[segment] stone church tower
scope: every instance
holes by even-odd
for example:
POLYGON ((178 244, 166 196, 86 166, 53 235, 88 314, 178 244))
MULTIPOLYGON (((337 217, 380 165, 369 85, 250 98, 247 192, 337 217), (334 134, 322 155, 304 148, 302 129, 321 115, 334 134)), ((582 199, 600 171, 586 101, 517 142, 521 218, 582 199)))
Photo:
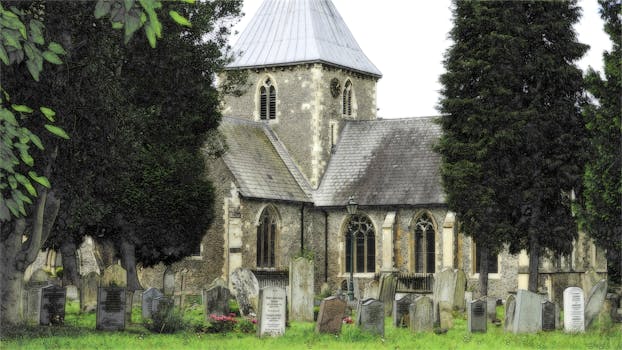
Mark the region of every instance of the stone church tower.
POLYGON ((245 70, 249 73, 243 96, 225 96, 222 115, 267 123, 287 149, 296 164, 314 189, 318 187, 345 120, 376 120, 376 86, 381 73, 363 53, 343 20, 330 0, 282 0, 264 2, 240 37, 233 51, 239 54, 226 70, 245 70))

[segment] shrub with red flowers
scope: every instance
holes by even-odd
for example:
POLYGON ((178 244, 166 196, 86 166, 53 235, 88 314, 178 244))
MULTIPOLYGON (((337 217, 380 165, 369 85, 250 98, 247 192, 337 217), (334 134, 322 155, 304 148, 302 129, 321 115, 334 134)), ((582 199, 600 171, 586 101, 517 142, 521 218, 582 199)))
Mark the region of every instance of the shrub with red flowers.
POLYGON ((344 320, 342 320, 344 324, 352 324, 354 322, 350 316, 347 316, 342 319, 344 320))
POLYGON ((243 318, 237 325, 237 330, 241 333, 254 333, 256 330, 255 326, 257 322, 258 321, 254 318, 246 317, 248 318, 243 318))
POLYGON ((210 326, 207 328, 207 332, 212 333, 226 333, 234 330, 237 321, 233 312, 228 315, 222 315, 210 314, 209 319, 210 326))

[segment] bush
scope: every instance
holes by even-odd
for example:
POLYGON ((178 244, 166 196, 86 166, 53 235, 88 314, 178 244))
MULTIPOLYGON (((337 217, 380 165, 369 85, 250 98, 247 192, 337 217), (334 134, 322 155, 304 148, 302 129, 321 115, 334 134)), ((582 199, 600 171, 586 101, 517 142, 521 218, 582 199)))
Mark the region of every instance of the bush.
POLYGON ((208 333, 225 333, 233 331, 236 325, 237 321, 234 314, 232 313, 228 315, 219 315, 211 314, 209 317, 210 326, 206 329, 208 333))
POLYGON ((237 326, 236 328, 238 332, 243 333, 252 333, 256 332, 256 330, 255 326, 257 322, 256 319, 252 318, 245 318, 238 322, 237 326))
POLYGON ((164 333, 171 334, 188 328, 188 325, 183 318, 181 313, 176 309, 175 309, 172 301, 166 301, 162 300, 159 305, 157 312, 152 315, 152 320, 145 321, 145 328, 155 333, 164 333))

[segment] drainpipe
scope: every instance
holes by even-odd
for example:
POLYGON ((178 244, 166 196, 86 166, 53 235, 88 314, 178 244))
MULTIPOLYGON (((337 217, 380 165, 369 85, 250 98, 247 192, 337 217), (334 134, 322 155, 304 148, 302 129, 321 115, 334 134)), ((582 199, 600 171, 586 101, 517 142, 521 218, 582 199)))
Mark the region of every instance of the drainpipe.
POLYGON ((301 255, 304 255, 304 211, 305 203, 303 202, 301 206, 300 213, 300 249, 301 255))
POLYGON ((324 230, 324 282, 327 282, 328 268, 328 212, 324 210, 324 217, 325 221, 324 230))

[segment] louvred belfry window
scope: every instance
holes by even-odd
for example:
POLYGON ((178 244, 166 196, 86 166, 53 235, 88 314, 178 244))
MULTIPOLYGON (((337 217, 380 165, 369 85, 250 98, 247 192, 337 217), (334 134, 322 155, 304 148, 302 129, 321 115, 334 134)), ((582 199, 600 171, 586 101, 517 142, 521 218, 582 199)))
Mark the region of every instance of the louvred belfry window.
POLYGON ((260 112, 259 110, 260 119, 264 120, 276 118, 276 88, 274 87, 270 78, 266 78, 260 88, 260 112))
POLYGON ((343 115, 350 116, 352 115, 352 85, 350 80, 349 80, 345 82, 342 98, 342 111, 343 115))

